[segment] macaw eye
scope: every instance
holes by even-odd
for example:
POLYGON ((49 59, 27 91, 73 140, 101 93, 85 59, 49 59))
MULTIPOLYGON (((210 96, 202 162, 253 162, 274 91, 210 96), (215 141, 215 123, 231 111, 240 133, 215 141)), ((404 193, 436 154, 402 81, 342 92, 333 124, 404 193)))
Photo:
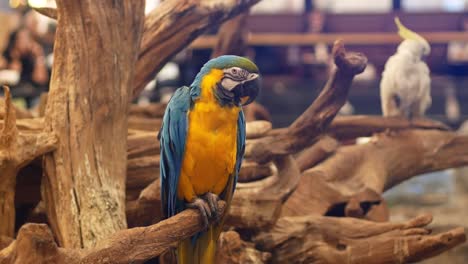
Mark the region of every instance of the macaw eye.
POLYGON ((230 71, 234 74, 237 74, 238 70, 237 72, 237 69, 234 68, 230 71))

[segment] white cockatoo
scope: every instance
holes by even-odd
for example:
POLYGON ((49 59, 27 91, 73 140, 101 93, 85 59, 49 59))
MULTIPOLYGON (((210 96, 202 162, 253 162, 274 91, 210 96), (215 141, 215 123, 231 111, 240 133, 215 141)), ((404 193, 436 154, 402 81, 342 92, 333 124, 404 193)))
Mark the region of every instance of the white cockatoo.
POLYGON ((395 22, 398 28, 398 33, 404 39, 398 47, 396 53, 389 58, 385 65, 380 85, 380 91, 383 116, 400 116, 410 118, 423 116, 428 107, 431 105, 430 84, 430 71, 427 65, 422 59, 430 53, 430 45, 423 37, 405 27, 398 18, 395 18, 395 22))

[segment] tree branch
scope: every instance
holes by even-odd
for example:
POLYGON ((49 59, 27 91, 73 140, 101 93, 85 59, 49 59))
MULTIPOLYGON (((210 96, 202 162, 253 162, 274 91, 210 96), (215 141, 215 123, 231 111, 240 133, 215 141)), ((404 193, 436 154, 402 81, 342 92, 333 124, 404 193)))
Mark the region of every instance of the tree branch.
MULTIPOLYGON (((170 218, 153 225, 146 227, 140 227, 122 230, 99 242, 95 247, 86 250, 72 249, 74 250, 58 248, 50 231, 46 224, 24 224, 19 231, 17 240, 4 249, 0 251, 0 263, 59 263, 102 264, 106 263, 111 264, 141 263, 144 261, 158 256, 169 249, 176 247, 179 242, 190 237, 199 232, 203 229, 203 222, 198 210, 188 209, 170 218)), ((225 202, 218 202, 218 213, 223 214, 226 206, 225 202)))
POLYGON ((373 137, 369 143, 361 145, 342 146, 330 157, 322 163, 304 172, 298 188, 286 203, 283 211, 285 215, 295 215, 318 214, 338 216, 345 216, 354 199, 358 201, 360 207, 365 208, 361 217, 365 217, 372 210, 373 206, 381 206, 381 200, 380 195, 386 190, 414 176, 429 172, 462 166, 468 164, 468 136, 460 135, 452 132, 439 130, 403 130, 396 132, 379 134, 373 137))
POLYGON ((227 20, 245 11, 261 0, 241 0, 231 1, 217 0, 213 1, 175 0, 168 0, 163 2, 147 16, 145 23, 139 58, 136 67, 133 93, 134 99, 140 93, 148 82, 154 79, 155 75, 171 57, 184 48, 209 28, 218 25, 227 20))
POLYGON ((97 241, 126 227, 125 204, 126 156, 128 122, 127 118, 132 92, 135 64, 138 54, 144 19, 144 0, 108 1, 76 0, 57 0, 58 21, 54 49, 54 63, 44 122, 45 130, 57 133, 59 144, 57 150, 45 156, 43 164, 42 197, 45 203, 49 222, 60 245, 69 248, 92 247, 97 241))
POLYGON ((26 133, 18 130, 16 123, 16 111, 12 104, 10 91, 8 87, 4 87, 5 94, 4 113, 4 124, 0 132, 0 225, 0 235, 13 237, 15 224, 15 205, 14 201, 15 197, 16 180, 17 174, 20 170, 34 159, 55 149, 57 144, 57 138, 54 133, 48 133, 41 131, 36 131, 33 133, 26 133))
POLYGON ((316 165, 327 158, 331 155, 338 149, 339 145, 338 141, 328 136, 324 136, 323 138, 319 139, 319 141, 310 147, 299 153, 297 157, 296 156, 296 161, 301 171, 301 172, 316 165))
POLYGON ((424 227, 432 221, 431 215, 424 215, 403 223, 378 223, 350 218, 334 218, 308 215, 301 217, 282 217, 273 228, 254 237, 255 241, 260 249, 273 252, 272 263, 360 263, 382 264, 389 263, 404 263, 420 261, 438 254, 464 242, 466 238, 463 228, 458 228, 436 235, 427 235, 431 232, 424 227))
POLYGON ((386 130, 418 129, 427 129, 450 130, 446 125, 440 122, 428 119, 416 119, 409 121, 405 118, 392 117, 355 115, 357 116, 337 116, 330 125, 326 133, 340 140, 353 139, 359 137, 368 137, 376 133, 382 132, 386 130))
POLYGON ((283 204, 295 190, 301 176, 300 169, 291 155, 275 157, 273 162, 276 166, 277 172, 271 176, 254 182, 244 183, 238 183, 226 222, 229 225, 241 228, 245 228, 254 230, 258 230, 273 225, 277 220, 280 215, 283 204))
POLYGON ((286 129, 278 130, 270 136, 263 138, 246 150, 247 157, 260 163, 264 163, 270 161, 274 156, 295 153, 314 143, 318 136, 324 132, 339 110, 346 100, 353 77, 364 70, 367 60, 365 56, 359 53, 347 53, 344 48, 342 42, 336 42, 333 49, 334 58, 337 68, 321 93, 308 109, 300 116, 286 129))

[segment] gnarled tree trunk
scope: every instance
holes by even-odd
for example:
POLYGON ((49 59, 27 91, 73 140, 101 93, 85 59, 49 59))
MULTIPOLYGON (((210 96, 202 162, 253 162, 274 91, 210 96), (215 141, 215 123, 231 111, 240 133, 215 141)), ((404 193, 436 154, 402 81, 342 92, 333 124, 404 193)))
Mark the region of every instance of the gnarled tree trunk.
POLYGON ((54 54, 54 63, 49 96, 45 116, 45 129, 56 133, 59 139, 58 149, 44 158, 45 176, 43 180, 42 192, 48 217, 53 230, 62 246, 76 248, 93 246, 97 241, 126 227, 125 208, 125 189, 126 167, 127 114, 132 92, 131 88, 143 24, 144 0, 108 1, 74 0, 70 1, 57 0, 58 23, 54 54))

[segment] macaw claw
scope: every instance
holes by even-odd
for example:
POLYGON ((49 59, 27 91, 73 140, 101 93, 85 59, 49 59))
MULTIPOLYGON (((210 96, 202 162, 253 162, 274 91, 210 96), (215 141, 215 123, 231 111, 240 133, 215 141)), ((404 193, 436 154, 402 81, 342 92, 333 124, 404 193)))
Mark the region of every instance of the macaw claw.
POLYGON ((192 202, 188 203, 187 202, 187 207, 192 209, 196 209, 199 210, 202 218, 203 225, 203 229, 206 230, 208 228, 209 220, 212 216, 212 212, 209 205, 208 205, 207 201, 197 197, 192 202))
POLYGON ((212 214, 216 219, 217 222, 219 219, 218 208, 217 204, 220 199, 218 195, 208 192, 201 197, 208 203, 211 210, 212 214))

